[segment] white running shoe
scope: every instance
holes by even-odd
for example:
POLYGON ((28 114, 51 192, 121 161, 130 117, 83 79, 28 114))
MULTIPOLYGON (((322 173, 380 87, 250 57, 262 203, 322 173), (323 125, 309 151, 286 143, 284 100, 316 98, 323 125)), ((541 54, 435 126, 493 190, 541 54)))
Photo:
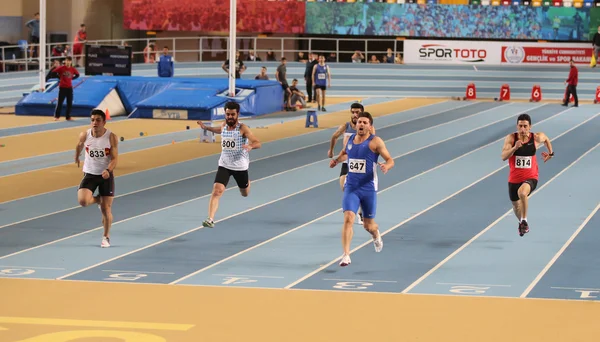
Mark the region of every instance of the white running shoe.
POLYGON ((357 214, 359 215, 355 215, 357 216, 357 220, 359 225, 363 225, 364 224, 363 217, 362 213, 357 214))
POLYGON ((382 238, 379 232, 378 231, 378 235, 376 239, 373 239, 374 247, 376 252, 381 252, 381 251, 383 247, 383 243, 382 238))
POLYGON ((344 267, 349 265, 350 263, 351 265, 351 260, 349 255, 344 255, 341 260, 339 264, 340 266, 344 267))
POLYGON ((103 237, 101 244, 102 249, 103 248, 106 248, 110 247, 110 239, 107 237, 103 237))

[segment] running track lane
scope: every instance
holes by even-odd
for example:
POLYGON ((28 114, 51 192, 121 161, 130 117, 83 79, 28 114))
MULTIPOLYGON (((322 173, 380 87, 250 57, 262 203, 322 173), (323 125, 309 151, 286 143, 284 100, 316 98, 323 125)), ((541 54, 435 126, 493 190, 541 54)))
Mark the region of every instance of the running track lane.
MULTIPOLYGON (((278 288, 285 287, 315 270, 318 265, 325 265, 341 255, 340 240, 341 212, 338 211, 291 233, 268 242, 263 246, 254 247, 226 261, 201 270, 176 282, 186 284, 219 285, 278 288), (277 259, 287 267, 282 267, 267 261, 277 259), (247 279, 231 280, 242 275, 247 279)), ((502 138, 492 144, 481 146, 468 155, 463 155, 447 164, 394 187, 378 192, 378 223, 382 232, 391 228, 447 198, 476 181, 502 167, 504 163, 497 157, 503 143, 502 138), (427 196, 408 196, 405 194, 417 194, 425 190, 427 196), (452 181, 448 181, 448 175, 452 175, 452 181)), ((561 118, 571 113, 562 113, 542 122, 538 121, 537 127, 546 131, 554 137, 579 123, 561 122, 561 118)), ((352 249, 361 244, 366 234, 360 226, 356 225, 352 249)), ((325 280, 338 288, 351 287, 354 282, 339 284, 343 280, 333 275, 325 280)), ((368 277, 364 273, 351 280, 361 279, 374 280, 368 277)), ((386 252, 377 256, 379 262, 386 258, 386 252)), ((384 241, 384 251, 389 250, 384 241)), ((363 263, 360 259, 352 263, 363 263)), ((384 282, 394 283, 393 279, 384 282)), ((401 168, 393 172, 402 172, 401 168)))
MULTIPOLYGON (((97 234, 84 234, 57 241, 29 250, 25 250, 1 258, 4 265, 38 267, 38 271, 18 271, 31 277, 44 278, 55 278, 90 266, 174 236, 195 228, 204 218, 198 208, 207 208, 209 197, 205 196, 178 206, 147 214, 128 221, 122 221, 113 225, 113 231, 119 231, 117 243, 113 238, 113 248, 107 251, 95 249, 83 254, 79 253, 81 246, 97 245, 97 234), (78 254, 77 258, 64 259, 64 254, 78 254), (163 226, 164 221, 172 225, 163 226)), ((339 171, 328 169, 326 159, 311 165, 306 165, 296 170, 287 170, 283 173, 254 181, 252 191, 253 195, 246 199, 239 196, 235 187, 225 192, 223 199, 229 205, 220 207, 219 217, 228 217, 269 203, 287 196, 295 195, 299 192, 326 182, 337 181, 339 171)), ((507 121, 511 117, 517 115, 521 110, 532 109, 530 104, 514 104, 509 106, 503 106, 487 111, 396 138, 387 141, 388 149, 400 156, 481 128, 485 126, 507 121)))
MULTIPOLYGON (((335 262, 293 286, 293 288, 312 289, 331 289, 333 284, 323 279, 365 279, 377 281, 368 289, 380 292, 400 292, 409 286, 500 216, 510 209, 511 205, 507 198, 506 167, 421 215, 405 223, 397 229, 387 232, 383 237, 385 250, 381 253, 374 253, 371 242, 352 253, 353 264, 346 268, 340 268, 335 262)), ((559 138, 554 146, 561 151, 561 158, 557 158, 541 168, 540 184, 555 175, 589 149, 600 139, 597 134, 600 117, 596 118, 559 138)), ((498 144, 497 157, 502 145, 498 144)), ((516 234, 513 228, 509 233, 516 234)), ((461 273, 460 268, 453 271, 461 273)))
MULTIPOLYGON (((115 179, 117 191, 116 202, 128 194, 194 177, 207 173, 214 172, 219 156, 215 154, 204 157, 120 176, 115 179)), ((0 228, 25 220, 30 220, 39 216, 51 214, 63 210, 79 208, 73 193, 77 191, 77 186, 8 202, 0 203, 0 209, 3 213, 0 217, 0 228)), ((328 142, 335 128, 323 130, 311 130, 304 134, 265 143, 260 149, 253 151, 251 158, 251 166, 261 159, 269 158, 284 153, 288 153, 322 143, 328 142)), ((472 104, 462 104, 457 101, 424 106, 377 118, 376 125, 381 128, 406 121, 443 114, 451 110, 463 108, 472 104)), ((326 156, 325 151, 322 156, 326 156)))
MULTIPOLYGON (((0 256, 2 256, 86 231, 98 227, 99 223, 88 218, 98 216, 98 207, 93 205, 85 208, 80 208, 9 226, 0 229, 0 256), (69 224, 76 222, 81 224, 69 224)), ((147 212, 184 202, 212 192, 214 176, 213 172, 122 197, 113 207, 114 222, 137 216, 147 212)), ((250 167, 250 179, 257 179, 312 163, 323 159, 324 151, 328 150, 329 143, 324 143, 290 153, 274 158, 265 159, 252 163, 250 167)), ((378 130, 378 135, 386 140, 452 120, 470 115, 486 109, 494 108, 498 104, 490 103, 483 103, 447 112, 443 115, 437 115, 414 120, 406 123, 378 130)), ((229 187, 236 187, 235 182, 230 182, 229 187)))
MULTIPOLYGON (((163 274, 155 274, 151 277, 140 278, 137 282, 156 283, 168 283, 197 270, 282 233, 294 227, 310 221, 339 208, 340 204, 339 183, 335 181, 300 194, 219 223, 215 229, 201 229, 154 246, 67 277, 65 279, 91 280, 104 279, 107 270, 147 270, 151 271, 168 270, 163 274)), ((437 145, 432 146, 418 152, 397 159, 398 165, 403 165, 403 172, 391 173, 381 179, 379 186, 383 189, 466 153, 475 148, 498 139, 515 129, 513 124, 502 122, 437 145), (425 154, 432 158, 421 158, 425 154)), ((536 116, 538 121, 551 115, 547 108, 546 113, 538 112, 536 116)), ((563 109, 554 107, 554 114, 563 109)))

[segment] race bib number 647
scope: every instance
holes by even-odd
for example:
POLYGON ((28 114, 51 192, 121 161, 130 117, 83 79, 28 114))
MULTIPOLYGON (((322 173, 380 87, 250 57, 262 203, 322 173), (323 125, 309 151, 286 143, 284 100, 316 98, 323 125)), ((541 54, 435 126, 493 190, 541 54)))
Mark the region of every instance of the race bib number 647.
POLYGON ((366 173, 366 161, 363 159, 349 159, 348 164, 349 172, 356 173, 366 173))
POLYGON ((518 168, 531 168, 531 159, 533 159, 529 156, 516 156, 515 161, 515 167, 518 168))

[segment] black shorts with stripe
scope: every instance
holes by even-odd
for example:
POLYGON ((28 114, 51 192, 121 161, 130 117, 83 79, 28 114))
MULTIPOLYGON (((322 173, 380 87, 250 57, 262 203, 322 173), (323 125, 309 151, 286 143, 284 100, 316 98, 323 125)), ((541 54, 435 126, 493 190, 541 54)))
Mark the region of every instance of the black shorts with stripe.
POLYGON ((114 197, 115 187, 114 176, 111 172, 109 178, 105 179, 100 175, 95 175, 87 173, 84 173, 84 176, 80 184, 79 189, 88 189, 94 193, 98 189, 99 196, 106 197, 114 197))

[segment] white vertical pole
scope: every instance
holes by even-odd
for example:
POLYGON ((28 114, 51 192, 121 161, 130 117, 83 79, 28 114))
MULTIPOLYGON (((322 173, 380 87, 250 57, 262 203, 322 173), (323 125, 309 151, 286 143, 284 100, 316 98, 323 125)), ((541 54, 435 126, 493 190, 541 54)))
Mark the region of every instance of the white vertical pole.
POLYGON ((39 55, 39 78, 41 92, 45 90, 45 85, 46 63, 46 0, 40 0, 40 16, 39 49, 38 47, 39 55))
POLYGON ((235 96, 235 77, 236 69, 235 65, 236 61, 236 28, 237 24, 236 7, 237 7, 236 0, 230 0, 230 21, 229 44, 229 93, 231 97, 235 96))

